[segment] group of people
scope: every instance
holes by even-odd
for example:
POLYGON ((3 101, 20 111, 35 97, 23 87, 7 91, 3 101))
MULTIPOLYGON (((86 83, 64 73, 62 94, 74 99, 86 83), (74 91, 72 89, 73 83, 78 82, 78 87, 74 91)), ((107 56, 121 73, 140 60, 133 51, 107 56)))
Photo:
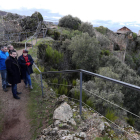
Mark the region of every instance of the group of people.
POLYGON ((23 78, 25 85, 25 86, 27 89, 29 84, 30 89, 33 89, 31 79, 30 74, 33 73, 32 66, 34 62, 34 61, 31 56, 31 55, 28 54, 28 50, 23 50, 23 51, 22 55, 18 57, 18 55, 16 51, 12 45, 7 45, 9 46, 5 46, 1 47, 0 54, 0 69, 2 81, 2 87, 4 92, 6 92, 8 91, 7 87, 11 87, 14 99, 19 99, 21 98, 17 95, 21 94, 21 92, 18 92, 17 89, 17 84, 22 82, 21 81, 23 78))

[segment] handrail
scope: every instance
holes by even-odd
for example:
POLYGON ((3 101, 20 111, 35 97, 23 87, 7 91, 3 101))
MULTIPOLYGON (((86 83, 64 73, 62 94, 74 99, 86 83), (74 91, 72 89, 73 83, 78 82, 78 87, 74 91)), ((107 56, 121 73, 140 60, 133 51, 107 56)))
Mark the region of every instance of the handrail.
MULTIPOLYGON (((77 87, 80 87, 80 101, 79 99, 80 104, 79 106, 80 114, 81 116, 82 110, 82 89, 87 91, 89 92, 91 92, 83 88, 82 87, 82 75, 83 73, 98 77, 99 78, 113 82, 127 87, 131 88, 135 90, 140 91, 140 87, 138 86, 137 86, 127 83, 111 78, 101 75, 91 72, 81 69, 76 69, 78 70, 68 70, 56 71, 52 71, 42 72, 40 73, 41 81, 42 94, 43 96, 43 85, 42 78, 42 74, 50 74, 55 73, 53 74, 60 73, 76 73, 74 72, 78 73, 76 72, 80 73, 80 86, 77 87)), ((112 104, 112 105, 116 105, 114 106, 118 107, 123 110, 139 118, 140 118, 140 116, 137 115, 119 106, 118 105, 111 102, 99 96, 94 94, 96 96, 112 104)), ((121 129, 121 127, 120 127, 113 122, 108 119, 107 120, 109 121, 119 128, 121 129)), ((135 139, 138 139, 134 137, 130 134, 130 133, 124 130, 126 132, 135 139)), ((106 118, 105 116, 104 118, 106 118)))
POLYGON ((41 73, 41 72, 38 67, 37 67, 35 63, 32 64, 37 68, 37 69, 40 73, 41 73))
MULTIPOLYGON (((36 30, 35 34, 28 39, 26 40, 25 45, 25 49, 27 49, 26 44, 30 39, 35 38, 33 37, 37 35, 37 31, 40 25, 41 25, 41 20, 38 24, 38 26, 36 30)), ((39 29, 39 31, 40 31, 40 30, 39 29)))
POLYGON ((94 76, 107 80, 121 85, 131 88, 135 90, 140 91, 140 87, 138 86, 137 86, 124 82, 111 78, 104 76, 91 72, 81 69, 80 70, 81 72, 94 76))
POLYGON ((67 73, 80 72, 94 76, 107 80, 121 85, 128 87, 135 90, 140 91, 140 87, 138 86, 137 86, 124 82, 114 79, 104 76, 91 72, 81 69, 77 69, 79 70, 68 70, 56 71, 52 71, 42 72, 42 74, 43 74, 47 73, 45 74, 50 73, 67 73))

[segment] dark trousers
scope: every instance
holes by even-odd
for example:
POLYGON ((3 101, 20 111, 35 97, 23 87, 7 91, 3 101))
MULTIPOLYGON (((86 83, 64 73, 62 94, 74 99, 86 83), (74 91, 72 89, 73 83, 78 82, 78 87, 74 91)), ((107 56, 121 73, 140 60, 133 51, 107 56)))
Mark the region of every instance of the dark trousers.
POLYGON ((24 80, 25 85, 29 85, 28 84, 31 86, 32 85, 30 76, 26 70, 26 78, 24 80))
POLYGON ((12 84, 12 89, 13 97, 17 97, 17 84, 12 84))
POLYGON ((7 70, 0 70, 1 74, 2 82, 2 88, 5 89, 8 84, 7 79, 7 70))

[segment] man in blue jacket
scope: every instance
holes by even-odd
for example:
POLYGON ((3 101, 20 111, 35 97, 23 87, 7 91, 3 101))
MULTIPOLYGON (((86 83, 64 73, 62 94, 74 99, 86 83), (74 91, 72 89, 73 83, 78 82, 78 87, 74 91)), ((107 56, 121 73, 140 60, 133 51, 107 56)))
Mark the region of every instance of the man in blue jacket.
POLYGON ((8 51, 7 53, 7 48, 8 47, 5 46, 1 47, 0 56, 0 69, 2 81, 2 87, 5 92, 9 91, 6 89, 6 88, 8 84, 7 79, 7 72, 6 68, 5 61, 9 55, 8 51))

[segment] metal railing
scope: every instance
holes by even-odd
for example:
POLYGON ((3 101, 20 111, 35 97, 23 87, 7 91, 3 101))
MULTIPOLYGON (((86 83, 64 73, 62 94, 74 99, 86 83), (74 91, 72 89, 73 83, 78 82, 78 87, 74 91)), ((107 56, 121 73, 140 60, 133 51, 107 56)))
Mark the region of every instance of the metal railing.
MULTIPOLYGON (((124 86, 135 90, 140 91, 140 87, 138 86, 137 86, 124 82, 114 79, 104 76, 98 74, 88 71, 81 69, 77 70, 68 70, 58 71, 54 71, 42 72, 44 73, 40 72, 42 78, 42 74, 57 73, 80 73, 80 116, 82 113, 82 77, 83 73, 86 74, 94 76, 99 78, 113 82, 124 86)), ((43 93, 42 91, 42 95, 43 97, 43 93)), ((42 82, 42 79, 41 80, 42 82)))
MULTIPOLYGON (((45 74, 56 74, 61 73, 59 74, 63 73, 67 74, 68 73, 79 73, 80 83, 80 89, 79 87, 80 93, 80 99, 78 100, 79 102, 79 111, 81 116, 82 114, 82 102, 85 106, 85 104, 82 100, 82 90, 87 90, 83 88, 82 87, 82 81, 83 77, 82 79, 83 74, 85 74, 97 77, 105 80, 119 84, 124 86, 135 90, 140 91, 140 87, 138 86, 137 86, 124 82, 111 78, 101 75, 88 71, 82 69, 74 70, 67 70, 57 71, 53 71, 41 72, 38 67, 34 64, 34 65, 37 69, 40 74, 41 89, 42 93, 42 97, 44 97, 43 88, 44 88, 43 84, 42 80, 43 81, 42 75, 45 74)), ((127 110, 122 107, 121 108, 118 104, 117 106, 116 104, 111 102, 106 99, 103 98, 98 95, 94 95, 105 101, 123 110, 123 111, 127 111, 126 112, 131 114, 132 115, 133 115, 138 118, 140 118, 140 116, 137 115, 127 110)), ((132 137, 135 139, 138 139, 134 137, 130 134, 130 133, 124 130, 119 126, 115 123, 110 120, 104 116, 102 116, 116 127, 121 130, 122 130, 127 133, 132 137)), ((100 113, 96 111, 97 113, 101 115, 100 113)), ((67 86, 71 86, 71 85, 65 85, 67 86)), ((63 84, 58 84, 58 85, 62 85, 63 84)), ((72 86, 72 87, 76 87, 74 86, 72 86)), ((93 110, 95 111, 94 108, 93 110)), ((56 83, 55 84, 57 85, 56 83)))
POLYGON ((27 49, 26 44, 30 39, 31 41, 32 47, 33 49, 33 45, 32 40, 36 35, 36 44, 37 42, 37 37, 39 33, 41 28, 40 27, 42 22, 40 21, 38 24, 38 26, 36 30, 35 34, 28 39, 26 40, 25 45, 25 49, 27 49))

